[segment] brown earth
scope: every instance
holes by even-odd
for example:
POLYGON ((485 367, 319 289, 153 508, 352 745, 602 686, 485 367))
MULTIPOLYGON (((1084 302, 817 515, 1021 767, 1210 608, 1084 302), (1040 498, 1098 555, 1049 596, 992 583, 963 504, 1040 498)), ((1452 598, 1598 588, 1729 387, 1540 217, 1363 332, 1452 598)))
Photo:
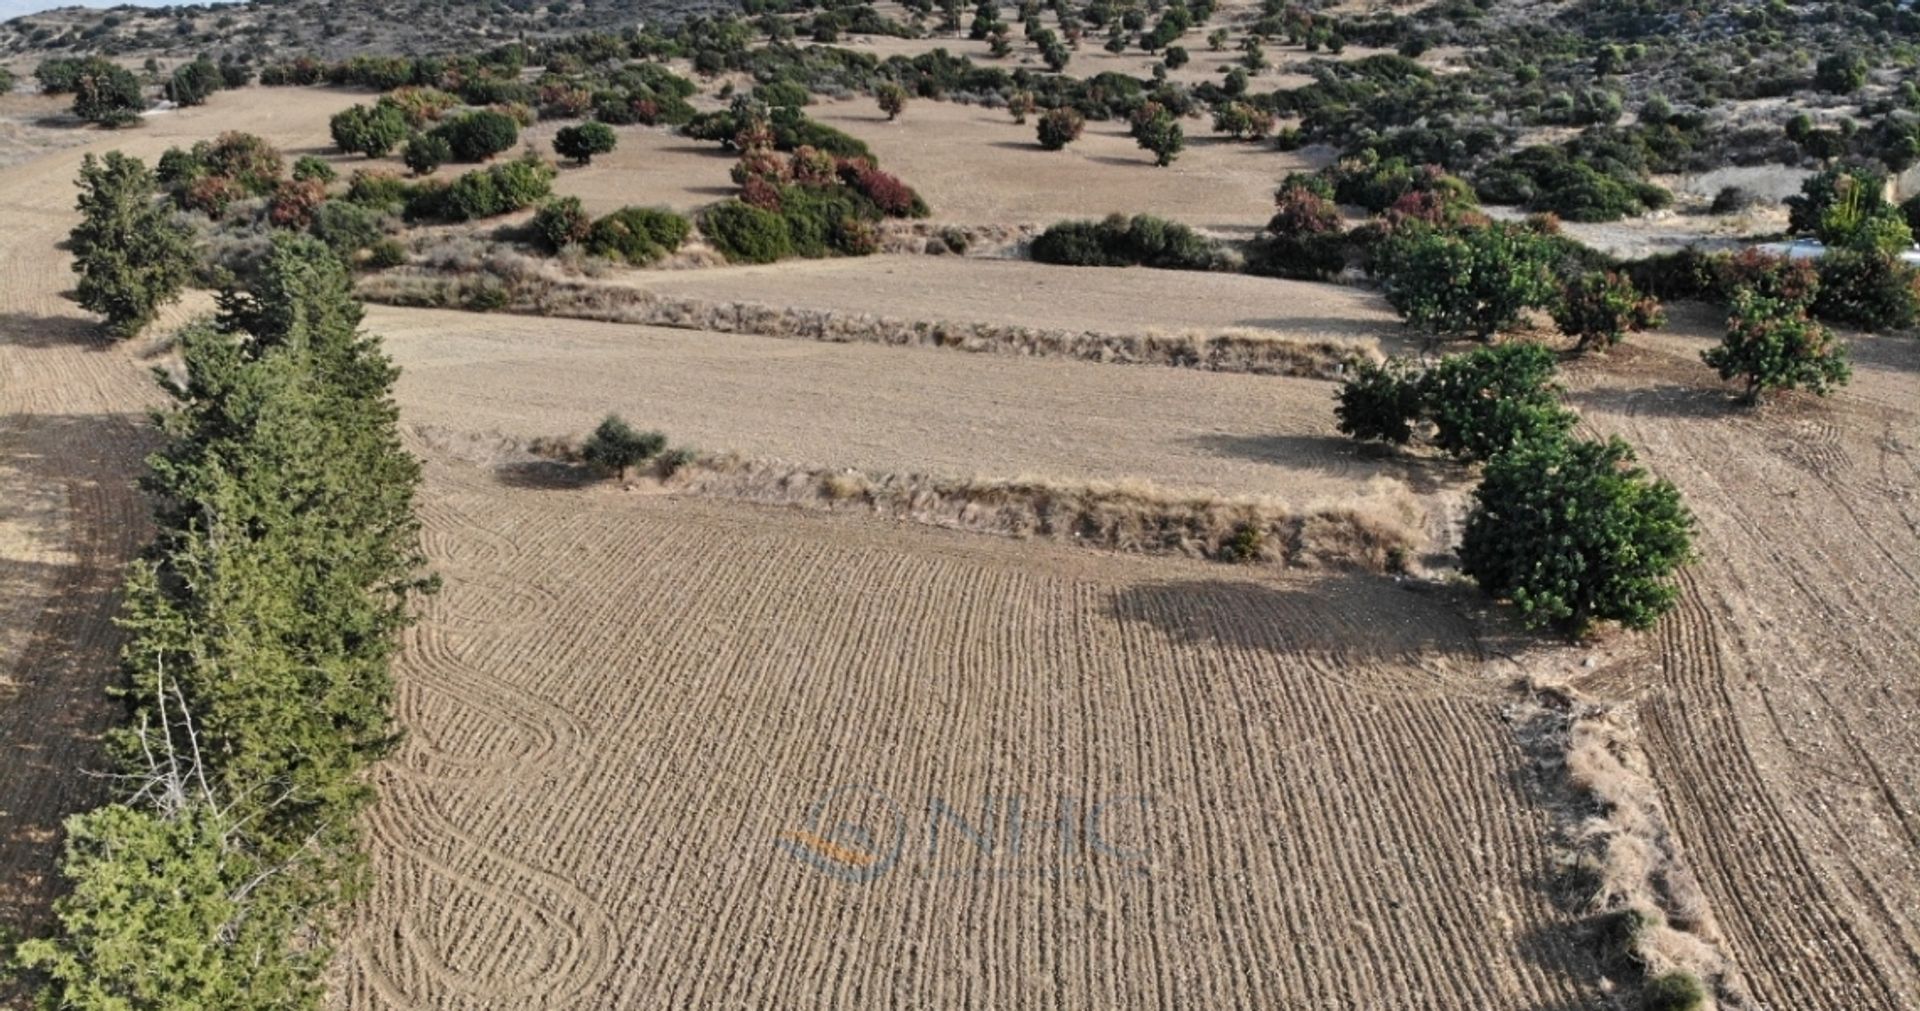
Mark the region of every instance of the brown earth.
MULTIPOLYGON (((427 550, 449 583, 408 639, 399 670, 408 743, 378 774, 386 796, 370 820, 378 885, 358 910, 333 976, 335 1003, 347 1007, 922 1006, 1597 1007, 1608 999, 1574 915, 1551 900, 1560 866, 1534 760, 1510 724, 1513 676, 1579 672, 1582 650, 1516 651, 1460 590, 1370 576, 1269 572, 666 495, 528 485, 418 438, 427 462, 427 550), (1077 828, 1064 848, 1054 814, 1064 797, 1077 828), (1004 817, 1010 798, 1023 802, 1018 853, 1004 817)), ((1920 739, 1916 346, 1910 337, 1856 339, 1857 382, 1830 402, 1788 397, 1759 412, 1737 412, 1694 356, 1710 324, 1688 319, 1676 331, 1571 370, 1572 399, 1595 430, 1625 433, 1700 513, 1702 562, 1686 574, 1684 605, 1651 635, 1610 637, 1582 687, 1639 706, 1652 779, 1757 1007, 1902 1009, 1920 1001, 1920 739)), ((1035 471, 1240 491, 1329 494, 1388 467, 1332 440, 1325 382, 384 308, 369 318, 407 369, 399 395, 408 424, 475 437, 577 433, 609 409, 714 449, 889 469, 1035 471)), ((0 925, 43 924, 60 818, 103 796, 89 778, 118 636, 110 624, 119 567, 141 540, 139 412, 154 399, 140 347, 105 346, 62 294, 77 147, 0 168, 0 398, 8 416, 0 481, 0 747, 0 824, 0 925)), ((141 152, 238 127, 296 150, 324 145, 326 115, 356 96, 285 89, 234 93, 85 145, 141 152)), ((1083 180, 1034 164, 974 183, 979 208, 1066 201, 1083 180)), ((1275 284, 1274 320, 1313 318, 1322 290, 1275 284)), ((974 113, 918 102, 903 122, 974 113)), ((794 290, 843 292, 821 273, 794 290)))

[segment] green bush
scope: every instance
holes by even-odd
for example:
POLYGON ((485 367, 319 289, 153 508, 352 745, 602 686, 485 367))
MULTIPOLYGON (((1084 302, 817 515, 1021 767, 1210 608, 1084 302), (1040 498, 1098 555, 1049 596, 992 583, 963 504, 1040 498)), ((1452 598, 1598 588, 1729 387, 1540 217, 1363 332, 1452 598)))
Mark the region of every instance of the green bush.
POLYGON ((488 217, 514 212, 539 203, 550 195, 554 169, 536 159, 524 158, 465 173, 449 185, 425 184, 415 189, 408 200, 407 213, 411 218, 434 217, 457 221, 488 217))
POLYGON ((1357 359, 1348 363, 1337 399, 1336 414, 1338 430, 1345 435, 1365 441, 1371 440, 1403 445, 1412 440, 1415 425, 1424 415, 1424 396, 1421 378, 1407 361, 1398 358, 1379 363, 1357 359))
POLYGON ((1042 148, 1052 151, 1061 150, 1080 137, 1085 125, 1084 117, 1076 110, 1066 107, 1047 109, 1039 116, 1037 126, 1038 141, 1042 148))
POLYGON ((1425 415, 1433 424, 1433 444, 1461 460, 1486 461, 1522 442, 1556 438, 1570 430, 1576 418, 1560 403, 1555 375, 1555 355, 1550 349, 1534 344, 1505 344, 1476 349, 1469 353, 1447 356, 1420 380, 1425 415))
POLYGON ((1224 261, 1218 244, 1183 225, 1146 215, 1126 216, 1114 215, 1100 221, 1063 222, 1051 226, 1031 243, 1032 258, 1043 263, 1085 266, 1143 266, 1167 269, 1216 270, 1224 261))
POLYGON ((753 89, 753 96, 769 107, 798 107, 811 104, 811 95, 805 87, 793 81, 782 80, 758 85, 753 89))
POLYGON ((1462 569, 1489 596, 1514 603, 1529 627, 1551 625, 1583 635, 1595 622, 1616 621, 1630 628, 1647 628, 1673 605, 1678 596, 1671 575, 1690 558, 1693 520, 1671 483, 1651 480, 1635 465, 1631 449, 1617 438, 1602 442, 1553 438, 1525 441, 1491 459, 1476 490, 1459 551, 1462 569))
POLYGON ((1163 167, 1170 165, 1184 148, 1184 133, 1176 115, 1157 102, 1147 102, 1132 116, 1130 134, 1139 146, 1155 155, 1155 165, 1163 167))
POLYGON ((582 446, 581 456, 591 466, 603 473, 624 480, 629 469, 656 455, 665 448, 666 439, 660 432, 638 432, 618 415, 607 415, 582 446))
POLYGON ((296 180, 315 180, 329 184, 337 180, 337 173, 329 163, 317 156, 305 155, 296 160, 292 170, 292 177, 296 180))
POLYGON ((168 82, 167 91, 168 98, 180 106, 195 106, 204 104, 209 97, 225 85, 218 65, 203 56, 175 69, 168 82))
POLYGON ((1870 331, 1902 330, 1912 327, 1920 317, 1920 273, 1893 255, 1877 249, 1828 249, 1817 262, 1819 281, 1811 312, 1821 319, 1870 331))
POLYGON ((748 205, 735 200, 716 205, 706 210, 700 221, 701 230, 712 244, 730 261, 738 263, 770 263, 793 254, 792 242, 787 221, 781 215, 748 205))
POLYGON ((112 129, 132 124, 147 107, 140 81, 129 71, 99 57, 90 57, 79 64, 73 79, 73 113, 85 121, 112 129))
POLYGON ((1421 230, 1390 240, 1380 254, 1388 300, 1408 323, 1435 335, 1487 339, 1514 324, 1523 310, 1548 306, 1554 291, 1550 273, 1553 255, 1542 235, 1512 225, 1490 225, 1457 233, 1421 230))
POLYGON ((1741 400, 1748 404, 1757 403, 1764 390, 1802 387, 1822 397, 1851 379, 1844 346, 1836 342, 1827 329, 1809 318, 1805 307, 1742 289, 1734 293, 1727 333, 1721 345, 1703 352, 1702 359, 1725 379, 1742 378, 1747 382, 1741 400))
POLYGON ((589 164, 595 155, 608 153, 615 149, 617 138, 611 127, 599 122, 588 122, 561 128, 555 135, 552 144, 556 153, 580 164, 589 164))
POLYGON ((382 232, 375 215, 359 205, 343 200, 325 201, 314 213, 309 230, 344 259, 359 250, 371 246, 382 238, 382 232))
POLYGON ((654 262, 677 250, 685 241, 692 227, 685 218, 667 211, 648 208, 628 207, 604 216, 592 224, 586 243, 588 250, 595 255, 621 260, 634 265, 642 265, 654 262))
POLYGON ((371 157, 382 157, 388 154, 407 136, 408 127, 404 117, 398 110, 390 107, 355 105, 334 115, 330 121, 330 132, 336 146, 343 153, 359 153, 371 157))
POLYGON ((1641 992, 1641 1008, 1645 1011, 1701 1011, 1706 1005, 1707 994, 1706 989, 1699 979, 1690 973, 1682 971, 1672 971, 1648 980, 1641 992))
POLYGON ((444 138, 454 161, 481 162, 510 149, 518 142, 518 124, 511 116, 489 109, 478 109, 450 118, 434 129, 430 135, 444 138))
POLYGON ((403 161, 412 173, 423 176, 432 174, 452 158, 451 146, 444 136, 433 134, 415 134, 408 141, 403 152, 403 161))
POLYGON ((1627 333, 1658 327, 1664 320, 1657 300, 1642 296, 1625 276, 1611 271, 1590 271, 1575 276, 1562 284, 1558 298, 1552 308, 1553 318, 1563 333, 1577 339, 1577 349, 1606 348, 1621 342, 1627 333))
POLYGON ((585 243, 593 227, 593 222, 577 197, 567 196, 547 201, 534 216, 531 226, 540 243, 550 252, 557 252, 569 245, 585 243))

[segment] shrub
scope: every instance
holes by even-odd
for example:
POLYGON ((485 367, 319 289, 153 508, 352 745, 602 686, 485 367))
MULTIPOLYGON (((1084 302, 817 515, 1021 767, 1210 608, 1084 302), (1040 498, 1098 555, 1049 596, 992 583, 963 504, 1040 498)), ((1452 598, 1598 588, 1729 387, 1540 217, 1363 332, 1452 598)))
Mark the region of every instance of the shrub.
POLYGON ((1577 349, 1584 351, 1594 347, 1608 348, 1622 341, 1627 333, 1658 327, 1664 319, 1657 300, 1642 296, 1625 276, 1612 271, 1590 271, 1574 277, 1563 284, 1552 310, 1553 319, 1564 334, 1577 338, 1577 349))
POLYGON ((212 144, 197 153, 208 174, 236 180, 248 193, 262 195, 273 191, 278 184, 283 170, 282 156, 271 144, 256 135, 235 131, 228 131, 218 136, 212 144))
POLYGON ((617 138, 611 127, 599 122, 588 122, 561 128, 556 134, 552 142, 555 152, 582 165, 590 163, 594 155, 608 153, 615 149, 617 138))
POLYGON ((322 203, 312 216, 311 230, 314 236, 324 242, 344 260, 358 250, 372 246, 382 238, 381 228, 374 214, 359 205, 344 200, 331 200, 322 203))
POLYGON ((1670 971, 1649 980, 1642 989, 1641 1004, 1643 1011, 1700 1011, 1706 1006, 1707 994, 1706 989, 1699 979, 1690 973, 1682 971, 1670 971))
POLYGON ((585 243, 594 224, 577 197, 567 196, 551 200, 542 206, 532 220, 531 227, 543 246, 550 252, 557 252, 569 245, 585 243))
POLYGON ((1874 215, 1884 206, 1885 175, 1875 169, 1856 165, 1831 167, 1804 179, 1799 194, 1788 197, 1789 227, 1794 233, 1803 234, 1841 232, 1840 242, 1852 224, 1874 215))
POLYGON ((1407 322, 1435 335, 1486 338, 1514 324, 1523 310, 1547 305, 1553 291, 1549 270, 1550 258, 1542 237, 1527 230, 1504 225, 1490 225, 1456 234, 1424 230, 1392 240, 1383 254, 1388 300, 1407 322))
POLYGON ((1839 94, 1850 94, 1859 90, 1866 82, 1869 68, 1866 60, 1857 53, 1837 52, 1822 57, 1817 63, 1814 81, 1815 85, 1822 90, 1839 94))
POLYGON ((134 336, 154 317, 159 306, 177 299, 190 273, 193 257, 188 235, 155 200, 155 180, 140 160, 111 150, 102 160, 85 154, 78 182, 81 191, 78 204, 83 219, 70 233, 74 272, 80 274, 77 300, 82 307, 106 317, 109 331, 120 338, 134 336))
POLYGON ((1084 128, 1084 119, 1079 112, 1071 108, 1062 107, 1048 110, 1040 115, 1037 128, 1039 144, 1046 150, 1058 151, 1079 138, 1084 128))
POLYGON ((1560 436, 1571 429, 1575 417, 1560 404, 1555 376, 1555 357, 1551 349, 1531 344, 1505 344, 1447 357, 1425 375, 1421 383, 1424 412, 1434 425, 1433 442, 1438 448, 1460 459, 1483 462, 1522 442, 1560 436))
POLYGON ((665 436, 657 432, 638 432, 619 416, 609 414, 598 426, 582 446, 581 456, 591 466, 602 473, 624 479, 630 469, 659 453, 665 446, 665 436))
POLYGON ((1016 125, 1025 125, 1028 117, 1034 115, 1037 111, 1037 102, 1032 92, 1028 91, 1021 91, 1016 93, 1008 99, 1007 107, 1016 125))
POLYGON ((246 190, 235 181, 223 176, 204 176, 187 184, 176 193, 176 199, 183 208, 200 212, 216 220, 222 218, 231 204, 248 196, 246 190))
POLYGON ((328 162, 318 157, 307 155, 296 160, 292 170, 292 177, 297 180, 317 180, 323 183, 331 183, 337 180, 337 173, 328 162))
POLYGON ((908 95, 905 89, 896 84, 888 83, 876 88, 875 95, 878 106, 886 114, 889 121, 893 121, 903 112, 908 100, 908 95))
POLYGON ((587 247, 593 254, 623 261, 635 265, 642 265, 656 261, 676 250, 683 244, 692 227, 686 219, 667 211, 647 208, 628 207, 612 213, 593 223, 587 239, 587 247))
POLYGON ((1765 390, 1781 388, 1805 388, 1818 395, 1827 395, 1833 387, 1847 383, 1851 375, 1844 349, 1823 326, 1810 320, 1804 306, 1768 297, 1747 289, 1735 292, 1727 333, 1720 346, 1702 352, 1702 359, 1725 379, 1744 378, 1747 382, 1741 402, 1755 404, 1765 390))
POLYGON ((403 161, 411 172, 417 175, 430 175, 452 158, 452 150, 446 138, 435 134, 416 134, 408 140, 403 153, 403 161))
POLYGON ((787 222, 782 216, 738 201, 731 201, 712 206, 703 214, 699 227, 713 245, 730 261, 738 263, 770 263, 792 254, 792 245, 787 222))
POLYGON ((841 174, 847 183, 864 196, 882 213, 891 217, 925 217, 930 212, 926 204, 914 190, 896 177, 864 162, 843 166, 841 174))
POLYGON ((1258 237, 1249 244, 1245 253, 1245 269, 1252 274, 1308 280, 1325 280, 1336 276, 1347 268, 1350 243, 1346 235, 1338 232, 1293 235, 1275 234, 1258 237))
POLYGON ((407 202, 409 195, 409 184, 390 172, 362 170, 354 171, 349 179, 346 199, 365 207, 379 209, 398 209, 407 202))
POLYGON ((443 114, 457 106, 460 101, 454 96, 433 87, 406 86, 395 89, 380 97, 376 105, 382 107, 390 107, 401 115, 410 129, 417 130, 425 128, 428 123, 438 121, 443 114))
POLYGON ((510 213, 539 203, 551 194, 552 167, 535 159, 520 159, 466 173, 447 186, 424 185, 415 190, 408 201, 408 217, 438 217, 459 221, 510 213))
POLYGON ((1051 226, 1033 241, 1030 252, 1034 260, 1045 263, 1086 266, 1144 266, 1168 269, 1209 270, 1218 267, 1223 259, 1217 244, 1183 225, 1146 215, 1132 216, 1112 215, 1101 221, 1062 222, 1051 226))
POLYGON ((1302 182, 1290 179, 1282 184, 1275 196, 1276 210, 1267 227, 1269 231, 1282 236, 1305 236, 1340 232, 1342 225, 1342 218, 1336 206, 1321 193, 1302 182))
POLYGON ((1604 442, 1543 439, 1524 442, 1492 459, 1475 494, 1460 548, 1461 568, 1491 597, 1512 601, 1529 627, 1553 625, 1575 634, 1585 633, 1596 621, 1616 621, 1630 628, 1647 628, 1673 605, 1677 596, 1672 573, 1691 558, 1693 520, 1671 483, 1652 480, 1634 464, 1632 449, 1616 438, 1604 442))
POLYGON ((1263 139, 1271 135, 1275 125, 1275 119, 1272 113, 1249 103, 1236 101, 1225 103, 1217 107, 1214 114, 1213 127, 1216 131, 1227 134, 1239 140, 1254 140, 1263 139))
POLYGON ((1830 249, 1817 261, 1818 285, 1811 312, 1822 319, 1871 331, 1897 330, 1912 327, 1920 316, 1920 273, 1890 253, 1875 249, 1830 249))
POLYGON ((325 185, 317 180, 288 180, 279 184, 268 205, 269 220, 277 227, 300 229, 309 227, 325 198, 325 185))
POLYGON ((512 117, 490 109, 481 109, 468 112, 447 120, 433 130, 431 135, 442 137, 446 141, 453 160, 465 162, 481 162, 510 149, 518 142, 519 126, 512 117))
POLYGON ((1817 297, 1819 285, 1819 273, 1812 261, 1805 259, 1793 259, 1750 248, 1727 257, 1713 260, 1709 265, 1712 293, 1721 298, 1731 300, 1737 292, 1745 291, 1792 306, 1808 309, 1817 297))
POLYGON ((783 80, 756 85, 752 95, 769 107, 799 107, 811 104, 811 95, 805 87, 792 81, 783 80))
POLYGON ((1718 214, 1736 213, 1748 210, 1758 205, 1761 201, 1758 195, 1749 190, 1735 186, 1724 186, 1717 192, 1710 206, 1711 213, 1718 214))
POLYGON ((1412 440, 1415 423, 1421 419, 1424 409, 1421 378, 1403 359, 1391 359, 1383 364, 1357 359, 1348 363, 1345 377, 1338 392, 1336 409, 1337 427, 1341 433, 1360 440, 1375 440, 1401 445, 1412 440))
POLYGON ((175 69, 168 82, 167 95, 172 101, 181 106, 195 106, 203 104, 215 92, 223 87, 224 81, 218 66, 203 56, 175 69))
POLYGON ((367 265, 375 269, 383 269, 402 265, 407 262, 408 256, 405 245, 395 238, 383 238, 368 247, 367 265))
POLYGON ((344 153, 359 153, 371 157, 384 157, 407 136, 407 124, 400 112, 390 107, 374 107, 356 105, 334 115, 330 121, 330 132, 336 147, 344 153))

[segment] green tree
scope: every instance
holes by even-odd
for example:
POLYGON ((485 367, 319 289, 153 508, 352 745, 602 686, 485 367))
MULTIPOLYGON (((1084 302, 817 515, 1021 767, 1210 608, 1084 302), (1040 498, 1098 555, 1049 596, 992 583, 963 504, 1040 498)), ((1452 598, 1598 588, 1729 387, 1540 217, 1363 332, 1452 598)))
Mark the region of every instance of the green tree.
POLYGON ((1540 235, 1508 225, 1491 225, 1456 233, 1422 230, 1391 241, 1380 259, 1386 270, 1386 293, 1389 301, 1408 323, 1437 336, 1468 336, 1484 340, 1515 324, 1523 310, 1547 305, 1554 291, 1549 268, 1550 260, 1540 235))
POLYGON ((1823 57, 1817 62, 1814 83, 1821 90, 1839 94, 1851 94, 1864 86, 1867 80, 1869 69, 1866 59, 1857 53, 1847 52, 1836 52, 1823 57))
POLYGON ((106 317, 109 331, 120 338, 133 336, 152 320, 159 307, 177 299, 191 273, 193 257, 189 234, 156 200, 156 180, 140 160, 112 150, 102 160, 86 154, 78 181, 81 190, 77 206, 83 218, 70 235, 74 271, 79 274, 78 301, 83 307, 106 317))
POLYGON ((552 145, 557 154, 582 165, 589 164, 595 155, 608 153, 615 149, 617 138, 612 128, 603 123, 591 121, 561 128, 554 137, 552 145))
POLYGON ((886 114, 889 121, 896 120, 906 107, 909 96, 905 89, 896 84, 888 83, 879 86, 875 91, 876 100, 879 107, 886 114))
POLYGON ((1677 595, 1671 575, 1690 558, 1693 520, 1671 483, 1651 480, 1635 465, 1632 450, 1618 438, 1602 442, 1551 438, 1526 441, 1491 459, 1476 491, 1460 548, 1461 568, 1490 596, 1515 603, 1529 627, 1553 625, 1575 634, 1586 633, 1595 622, 1616 621, 1630 628, 1646 628, 1672 607, 1677 595))
POLYGON ((490 109, 481 109, 461 114, 443 123, 432 132, 447 141, 454 160, 465 162, 482 162, 510 149, 518 142, 518 125, 511 117, 490 109))
POLYGON ((415 175, 430 175, 452 158, 451 147, 444 136, 430 134, 415 134, 407 141, 403 153, 403 161, 415 175))
POLYGON ((582 457, 592 466, 604 473, 625 479, 629 469, 659 453, 665 446, 665 436, 657 432, 638 432, 617 415, 608 415, 597 427, 582 447, 582 457))
POLYGON ((1045 150, 1060 151, 1079 138, 1084 128, 1084 119, 1079 112, 1069 107, 1060 107, 1047 110, 1040 115, 1037 124, 1038 141, 1045 150))
POLYGON ((1554 382, 1555 356, 1550 349, 1534 344, 1504 344, 1446 357, 1421 379, 1422 402, 1434 427, 1433 442, 1439 448, 1460 459, 1486 461, 1524 440, 1549 440, 1568 432, 1576 419, 1559 401, 1559 386, 1554 382))
POLYGON ((224 79, 217 64, 203 56, 191 62, 177 67, 169 79, 167 94, 172 101, 181 106, 194 106, 203 104, 215 92, 223 87, 224 79))
POLYGON ((147 104, 139 81, 130 71, 95 56, 84 61, 74 79, 74 98, 72 109, 75 115, 88 122, 111 128, 123 127, 136 121, 147 104))
POLYGON ((1184 148, 1184 133, 1177 118, 1163 106, 1155 102, 1147 102, 1133 115, 1131 126, 1131 135, 1140 147, 1154 154, 1156 166, 1169 166, 1184 148))
POLYGON ((408 128, 404 115, 395 107, 383 105, 368 106, 355 105, 334 115, 330 121, 330 132, 336 146, 344 153, 359 153, 370 157, 385 157, 408 136, 408 128))
POLYGON ((1801 387, 1823 397, 1852 377, 1845 350, 1825 327, 1810 319, 1805 308, 1744 290, 1734 292, 1727 333, 1720 345, 1702 352, 1702 359, 1725 379, 1744 378, 1746 385, 1740 402, 1755 404, 1765 390, 1801 387))

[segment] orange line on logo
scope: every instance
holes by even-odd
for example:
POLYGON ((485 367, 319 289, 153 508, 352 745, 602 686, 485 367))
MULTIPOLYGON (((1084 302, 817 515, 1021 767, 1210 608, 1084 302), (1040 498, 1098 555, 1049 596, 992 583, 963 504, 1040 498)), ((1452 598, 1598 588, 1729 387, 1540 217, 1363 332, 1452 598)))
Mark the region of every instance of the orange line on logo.
POLYGON ((832 860, 857 867, 865 867, 877 862, 877 856, 844 846, 827 839, 802 831, 784 831, 783 836, 804 846, 832 860))

